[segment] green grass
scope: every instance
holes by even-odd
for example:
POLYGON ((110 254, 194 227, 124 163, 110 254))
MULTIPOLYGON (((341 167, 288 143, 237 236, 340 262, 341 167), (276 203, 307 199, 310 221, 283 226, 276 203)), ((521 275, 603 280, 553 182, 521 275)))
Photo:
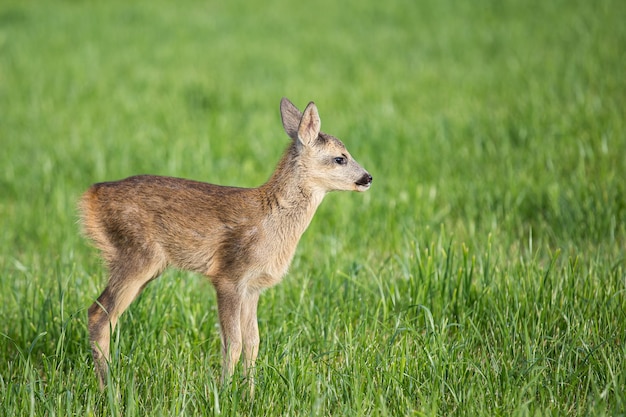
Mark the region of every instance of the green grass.
POLYGON ((626 415, 626 76, 626 2, 616 0, 580 1, 327 1, 305 4, 275 0, 258 5, 247 2, 159 2, 3 1, 0 12, 0 415, 333 415, 503 415, 626 415), (375 178, 369 193, 328 195, 301 242, 289 274, 280 285, 265 292, 258 307, 261 339, 256 396, 252 403, 239 373, 229 385, 219 387, 220 360, 215 295, 206 279, 179 271, 169 271, 151 285, 123 316, 114 338, 112 380, 104 394, 98 391, 88 348, 86 310, 105 285, 106 273, 94 249, 78 234, 76 200, 91 183, 147 172, 226 184, 256 187, 268 178, 288 141, 280 125, 278 102, 285 95, 302 108, 315 99, 326 131, 343 139, 354 156, 375 178))

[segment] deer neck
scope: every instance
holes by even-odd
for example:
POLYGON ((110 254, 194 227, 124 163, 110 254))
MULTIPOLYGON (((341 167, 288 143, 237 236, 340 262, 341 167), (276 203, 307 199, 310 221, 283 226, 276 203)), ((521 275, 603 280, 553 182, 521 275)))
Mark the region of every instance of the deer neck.
POLYGON ((326 193, 325 190, 313 187, 307 179, 306 170, 300 160, 296 146, 292 144, 286 151, 273 174, 267 182, 259 188, 263 199, 264 207, 273 215, 282 216, 299 219, 307 226, 326 193))

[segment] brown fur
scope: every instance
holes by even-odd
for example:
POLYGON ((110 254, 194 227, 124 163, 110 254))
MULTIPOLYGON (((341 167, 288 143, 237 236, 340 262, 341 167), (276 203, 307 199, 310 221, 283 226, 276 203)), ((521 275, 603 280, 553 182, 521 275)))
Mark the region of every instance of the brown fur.
POLYGON ((371 183, 371 176, 355 162, 339 140, 320 131, 319 115, 314 104, 310 102, 303 114, 286 98, 281 103, 281 114, 284 128, 292 140, 270 179, 260 187, 251 189, 222 186, 182 179, 147 175, 131 177, 120 181, 95 184, 82 196, 79 205, 84 232, 101 251, 110 272, 108 285, 88 311, 90 340, 99 384, 103 387, 108 369, 110 336, 119 317, 149 282, 157 277, 169 266, 196 272, 209 277, 216 290, 222 338, 223 379, 231 375, 243 350, 244 356, 244 370, 251 380, 258 349, 257 307, 259 295, 262 290, 278 283, 287 271, 298 242, 326 193, 333 190, 367 191, 371 183))

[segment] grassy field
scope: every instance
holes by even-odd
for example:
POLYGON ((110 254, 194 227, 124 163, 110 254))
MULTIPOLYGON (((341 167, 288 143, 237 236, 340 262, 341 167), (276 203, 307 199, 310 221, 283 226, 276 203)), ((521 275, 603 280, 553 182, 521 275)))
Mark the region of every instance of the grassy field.
POLYGON ((626 28, 626 1, 456 1, 445 0, 268 2, 28 1, 4 0, 0 5, 0 415, 71 416, 221 415, 418 416, 626 415, 626 28), (261 341, 256 398, 250 402, 240 373, 227 386, 220 386, 219 332, 214 291, 203 277, 172 270, 150 285, 124 315, 114 336, 112 382, 104 393, 98 391, 87 342, 86 309, 105 286, 106 273, 95 250, 80 236, 75 207, 78 196, 92 183, 146 172, 241 186, 257 186, 267 180, 289 139, 281 129, 278 103, 286 95, 302 109, 310 99, 318 105, 324 130, 341 138, 375 180, 368 194, 329 194, 301 242, 289 274, 280 285, 263 293, 259 308, 261 341))

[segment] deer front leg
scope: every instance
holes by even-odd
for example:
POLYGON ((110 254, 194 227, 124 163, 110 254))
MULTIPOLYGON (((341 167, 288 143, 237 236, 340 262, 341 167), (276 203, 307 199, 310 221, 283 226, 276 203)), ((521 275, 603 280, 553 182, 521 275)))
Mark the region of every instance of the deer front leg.
POLYGON ((221 382, 223 383, 234 374, 234 368, 240 357, 242 349, 242 338, 240 321, 241 313, 242 297, 234 286, 226 285, 221 285, 217 290, 218 311, 221 331, 222 357, 222 371, 221 382))
POLYGON ((250 395, 254 396, 254 386, 255 362, 258 354, 259 342, 259 337, 257 317, 257 308, 259 297, 259 291, 254 291, 251 293, 246 294, 241 305, 241 325, 243 342, 244 364, 244 373, 250 385, 250 395))

